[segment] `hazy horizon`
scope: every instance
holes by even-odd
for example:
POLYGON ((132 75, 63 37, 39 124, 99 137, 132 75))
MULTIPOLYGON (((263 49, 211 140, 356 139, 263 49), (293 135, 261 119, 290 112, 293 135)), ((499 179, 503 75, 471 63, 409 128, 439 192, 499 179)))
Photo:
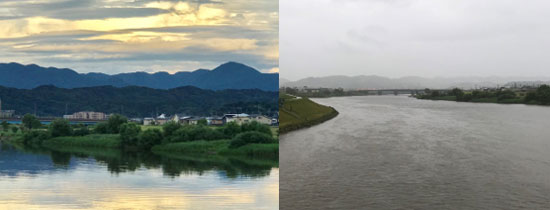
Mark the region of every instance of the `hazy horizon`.
POLYGON ((540 0, 525 2, 510 0, 490 0, 481 2, 472 0, 459 1, 371 0, 362 1, 354 0, 301 0, 297 1, 280 0, 280 59, 281 77, 294 81, 308 77, 372 75, 394 78, 413 76, 428 78, 447 77, 550 77, 550 73, 547 69, 550 64, 550 60, 544 56, 550 54, 550 16, 547 12, 550 8, 550 2, 540 0))

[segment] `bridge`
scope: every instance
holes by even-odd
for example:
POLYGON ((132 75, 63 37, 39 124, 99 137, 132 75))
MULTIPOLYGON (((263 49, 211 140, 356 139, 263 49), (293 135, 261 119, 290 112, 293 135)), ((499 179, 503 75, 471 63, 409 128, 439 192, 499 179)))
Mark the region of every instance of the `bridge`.
MULTIPOLYGON (((424 94, 426 93, 426 89, 381 89, 379 90, 364 90, 365 93, 366 91, 368 95, 405 95, 403 94, 412 95, 424 94)), ((445 89, 430 89, 430 91, 448 92, 451 90, 445 89)))

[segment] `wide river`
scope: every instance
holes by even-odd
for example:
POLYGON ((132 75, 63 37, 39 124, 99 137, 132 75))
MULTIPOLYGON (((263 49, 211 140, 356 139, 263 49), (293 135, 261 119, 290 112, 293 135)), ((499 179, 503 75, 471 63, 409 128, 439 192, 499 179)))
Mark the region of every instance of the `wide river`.
POLYGON ((498 209, 550 209, 550 107, 515 105, 463 103, 440 101, 419 100, 403 96, 369 96, 314 99, 318 103, 332 106, 340 112, 339 116, 320 125, 281 136, 280 149, 280 199, 281 209, 498 209))
POLYGON ((256 160, 237 158, 211 157, 193 157, 162 155, 147 153, 126 153, 116 150, 101 150, 70 148, 52 150, 41 148, 28 148, 0 143, 0 209, 54 209, 58 210, 69 209, 212 209, 279 209, 279 173, 277 160, 256 160))

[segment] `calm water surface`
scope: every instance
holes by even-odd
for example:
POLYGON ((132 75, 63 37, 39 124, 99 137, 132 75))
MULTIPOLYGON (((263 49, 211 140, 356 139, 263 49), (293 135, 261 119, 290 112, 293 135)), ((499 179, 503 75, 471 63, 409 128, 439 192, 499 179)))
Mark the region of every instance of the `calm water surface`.
POLYGON ((71 149, 55 150, 17 147, 0 143, 0 209, 279 209, 279 178, 278 161, 215 157, 184 157, 162 156, 149 153, 125 153, 115 150, 87 150, 71 149))
POLYGON ((280 148, 281 174, 280 197, 281 209, 550 209, 550 107, 515 105, 481 104, 418 100, 402 96, 370 96, 321 99, 317 102, 335 107, 340 113, 337 118, 314 127, 290 133, 281 137, 280 148))

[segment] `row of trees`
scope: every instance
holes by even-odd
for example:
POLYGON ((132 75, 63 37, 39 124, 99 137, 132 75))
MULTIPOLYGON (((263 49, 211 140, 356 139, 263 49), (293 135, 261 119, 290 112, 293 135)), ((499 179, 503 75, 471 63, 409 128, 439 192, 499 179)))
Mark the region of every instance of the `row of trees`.
POLYGON ((125 147, 136 147, 146 149, 158 144, 162 144, 184 142, 204 140, 208 141, 226 139, 232 139, 231 143, 231 147, 235 148, 252 143, 271 143, 276 142, 269 126, 254 121, 247 124, 239 125, 235 123, 229 123, 222 127, 214 128, 209 127, 203 124, 193 125, 183 125, 173 122, 169 122, 163 125, 162 130, 153 128, 142 131, 140 126, 132 122, 122 124, 120 128, 121 144, 125 147))
POLYGON ((509 102, 524 103, 535 104, 550 105, 550 86, 546 85, 543 85, 536 89, 537 90, 527 92, 523 98, 523 95, 507 89, 498 89, 491 91, 487 91, 475 90, 471 92, 465 92, 459 88, 455 88, 448 92, 432 91, 428 90, 426 91, 427 95, 422 96, 421 98, 434 99, 442 97, 451 96, 456 97, 456 101, 463 101, 465 102, 474 101, 477 99, 494 99, 498 102, 509 102))
POLYGON ((121 115, 114 115, 109 118, 108 121, 97 124, 93 130, 89 130, 87 126, 81 125, 71 125, 70 122, 64 119, 56 119, 45 129, 37 129, 43 127, 35 116, 29 115, 25 115, 22 124, 25 129, 23 136, 23 143, 30 145, 39 145, 45 140, 50 138, 70 136, 84 136, 92 133, 101 134, 120 134, 121 146, 126 148, 133 147, 140 149, 149 149, 155 145, 171 143, 205 140, 209 141, 211 140, 232 139, 231 147, 235 148, 252 143, 269 143, 276 142, 269 126, 258 123, 254 121, 250 123, 241 125, 234 123, 229 123, 224 126, 216 128, 208 127, 205 120, 196 125, 184 125, 174 122, 170 122, 163 125, 162 129, 154 128, 142 130, 141 126, 133 122, 129 122, 127 118, 121 115))

